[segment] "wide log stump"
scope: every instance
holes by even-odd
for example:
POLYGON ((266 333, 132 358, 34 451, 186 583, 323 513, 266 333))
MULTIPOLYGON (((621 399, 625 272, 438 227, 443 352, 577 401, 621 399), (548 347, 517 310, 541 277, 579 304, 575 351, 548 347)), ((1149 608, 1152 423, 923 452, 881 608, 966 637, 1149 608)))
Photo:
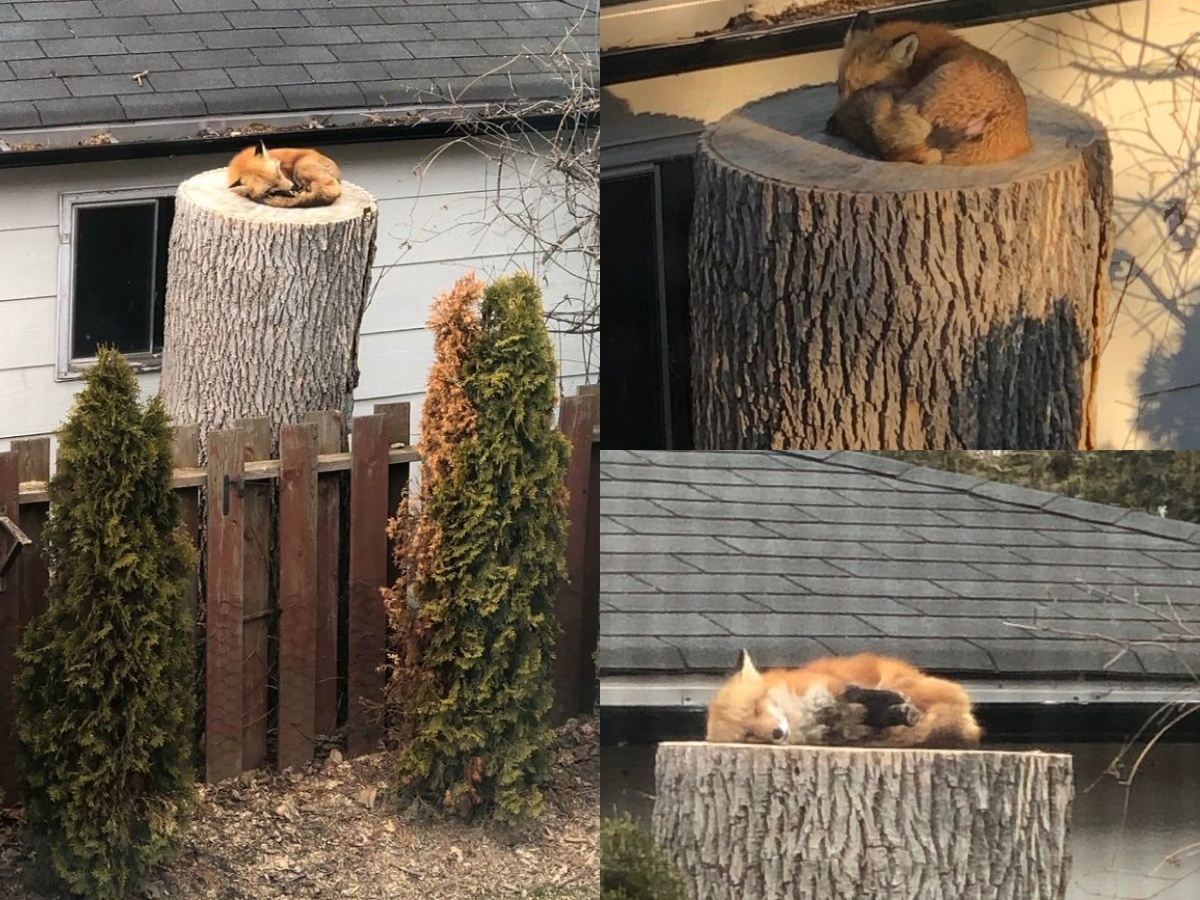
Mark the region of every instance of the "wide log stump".
POLYGON ((1070 449, 1094 444, 1097 366, 1104 337, 1113 233, 1111 157, 1106 132, 1097 121, 1057 103, 1030 99, 1031 151, 1015 161, 971 168, 874 161, 822 129, 837 99, 832 85, 791 90, 747 105, 709 127, 699 143, 690 252, 694 435, 697 449, 942 449, 955 448, 1070 449))
POLYGON ((1070 867, 1066 844, 1073 791, 1071 755, 1033 752, 902 750, 667 742, 658 745, 653 826, 656 840, 675 861, 694 900, 1061 900, 1065 895, 1070 867))
POLYGON ((358 375, 357 359, 359 330, 369 295, 378 219, 376 201, 366 190, 345 181, 338 201, 326 207, 285 209, 255 203, 228 190, 225 168, 203 172, 183 182, 178 189, 169 250, 162 390, 167 409, 177 422, 199 423, 203 451, 209 431, 229 426, 239 419, 265 417, 272 421, 272 444, 278 440, 279 424, 299 422, 311 411, 341 409, 348 424, 358 375))

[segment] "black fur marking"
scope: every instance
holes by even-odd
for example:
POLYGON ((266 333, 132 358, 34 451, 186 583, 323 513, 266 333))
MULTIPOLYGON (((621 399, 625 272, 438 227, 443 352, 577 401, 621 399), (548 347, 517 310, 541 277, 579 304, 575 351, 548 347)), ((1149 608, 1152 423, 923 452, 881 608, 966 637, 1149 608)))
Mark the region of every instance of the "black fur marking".
MULTIPOLYGON (((982 134, 968 135, 965 129, 948 127, 934 123, 930 134, 925 142, 928 147, 939 150, 946 154, 966 144, 977 143, 982 140, 982 134)), ((989 114, 985 119, 985 123, 993 117, 989 114)))
POLYGON ((930 134, 925 142, 928 147, 939 150, 946 154, 968 143, 981 141, 982 135, 968 136, 963 129, 951 128, 934 124, 930 134))
POLYGON ((874 30, 877 26, 874 18, 868 11, 860 11, 855 17, 850 27, 851 32, 861 32, 874 30))
POLYGON ((844 702, 859 704, 865 708, 864 725, 873 728, 884 728, 893 726, 910 724, 910 709, 907 698, 903 695, 892 691, 864 688, 854 685, 849 685, 841 697, 844 702))

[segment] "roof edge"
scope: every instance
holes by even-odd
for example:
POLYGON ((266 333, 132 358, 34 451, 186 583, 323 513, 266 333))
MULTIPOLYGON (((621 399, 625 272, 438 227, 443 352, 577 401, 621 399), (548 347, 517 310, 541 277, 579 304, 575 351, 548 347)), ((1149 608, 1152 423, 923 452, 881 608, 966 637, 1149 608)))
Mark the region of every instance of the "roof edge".
MULTIPOLYGON (((1031 488, 928 467, 891 458, 874 456, 866 452, 846 450, 820 456, 820 462, 910 483, 956 490, 1010 505, 1041 510, 1065 517, 1097 524, 1111 526, 1200 545, 1200 525, 1182 520, 1154 516, 1150 514, 1031 488)), ((781 451, 789 455, 818 458, 805 451, 781 451)))
MULTIPOLYGON (((1011 679, 989 677, 959 679, 975 704, 1013 703, 1058 704, 1108 704, 1196 702, 1197 686, 1194 681, 1158 679, 1147 681, 1120 680, 1090 681, 1057 678, 1011 679)), ((704 710, 727 676, 689 674, 607 675, 602 674, 600 706, 645 707, 668 709, 704 710)))
MULTIPOLYGON (((261 138, 279 146, 282 140, 316 146, 383 141, 435 139, 486 131, 552 131, 573 114, 559 110, 527 115, 495 104, 462 104, 451 115, 449 107, 403 107, 368 110, 347 108, 247 115, 191 117, 2 131, 0 139, 10 143, 50 143, 45 149, 0 151, 0 169, 232 151, 261 138), (80 143, 103 133, 113 136, 116 142, 80 143), (246 131, 252 125, 272 128, 267 131, 246 131)), ((598 113, 584 117, 587 127, 598 127, 598 113)))

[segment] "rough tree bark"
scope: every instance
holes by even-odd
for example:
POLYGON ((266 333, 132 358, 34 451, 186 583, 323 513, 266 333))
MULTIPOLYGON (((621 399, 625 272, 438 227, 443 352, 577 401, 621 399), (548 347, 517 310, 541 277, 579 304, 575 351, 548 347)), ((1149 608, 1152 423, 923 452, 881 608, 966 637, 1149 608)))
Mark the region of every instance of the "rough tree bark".
POLYGON ((656 841, 677 861, 693 900, 1049 900, 1064 898, 1070 869, 1066 843, 1073 790, 1071 755, 1030 752, 899 750, 787 746, 782 747, 676 742, 658 745, 653 823, 656 841))
POLYGON ((170 242, 162 384, 165 403, 176 422, 199 422, 203 453, 210 430, 230 426, 237 419, 265 416, 271 419, 274 445, 281 424, 301 421, 307 413, 324 409, 340 409, 349 423, 353 392, 358 380, 357 354, 359 329, 368 298, 378 219, 376 202, 365 190, 345 182, 341 198, 332 206, 307 209, 279 209, 251 202, 227 190, 224 169, 204 172, 180 184, 170 242))
POLYGON ((1067 449, 1094 445, 1096 367, 1104 336, 1113 238, 1111 152, 1101 124, 1054 102, 1030 100, 1033 149, 1017 161, 977 167, 922 166, 872 160, 822 130, 836 99, 831 85, 776 94, 731 113, 704 133, 698 154, 690 258, 695 443, 699 449, 835 448, 902 449, 990 448, 1067 449))

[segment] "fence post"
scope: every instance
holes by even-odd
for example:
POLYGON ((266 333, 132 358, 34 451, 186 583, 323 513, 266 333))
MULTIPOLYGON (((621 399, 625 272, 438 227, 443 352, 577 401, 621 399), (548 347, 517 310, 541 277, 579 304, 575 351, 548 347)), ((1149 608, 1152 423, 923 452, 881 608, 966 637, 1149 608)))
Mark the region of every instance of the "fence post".
MULTIPOLYGON (((268 682, 270 643, 272 545, 271 510, 275 485, 265 482, 246 483, 244 505, 243 598, 243 770, 260 768, 266 761, 269 708, 268 697, 268 682)), ((272 448, 272 421, 265 417, 236 419, 233 427, 240 428, 243 438, 243 462, 270 459, 272 448)))
POLYGON ((240 428, 210 432, 208 444, 207 514, 206 655, 206 780, 213 782, 238 775, 242 772, 243 710, 243 618, 244 484, 243 439, 240 428))
MULTIPOLYGON (((407 401, 394 403, 375 404, 372 411, 377 415, 385 415, 388 420, 386 436, 389 446, 396 445, 409 446, 411 438, 410 425, 410 405, 407 401)), ((389 517, 396 513, 403 494, 409 482, 409 463, 404 463, 393 466, 389 463, 388 476, 388 513, 389 517)), ((389 543, 387 554, 386 586, 393 586, 398 576, 391 547, 389 543)))
POLYGON ((586 513, 586 546, 584 552, 583 598, 584 605, 582 662, 580 674, 580 690, 584 708, 596 708, 599 702, 596 663, 600 625, 599 601, 600 593, 600 445, 599 431, 601 423, 600 385, 580 385, 577 393, 591 405, 593 429, 590 447, 591 460, 589 501, 586 513))
POLYGON ((279 769, 302 764, 312 759, 315 727, 317 584, 317 452, 318 428, 315 423, 282 426, 280 440, 280 489, 279 542, 280 576, 278 758, 279 769))
MULTIPOLYGON (((0 788, 6 795, 6 803, 16 803, 17 796, 15 719, 16 707, 13 685, 17 667, 15 653, 21 639, 21 590, 20 569, 23 564, 18 560, 5 576, 6 589, 0 592, 0 788)), ((19 453, 11 450, 0 454, 0 513, 15 522, 19 522, 19 453)), ((2 552, 7 552, 9 540, 3 539, 2 552)))
MULTIPOLYGON (((317 498, 317 532, 315 648, 316 657, 314 707, 314 734, 331 735, 337 728, 338 696, 338 610, 342 540, 341 487, 345 473, 337 472, 318 477, 317 498)), ((327 410, 308 414, 303 421, 315 424, 317 431, 317 453, 322 454, 338 453, 342 451, 343 417, 340 412, 327 410)))
POLYGON ((592 405, 585 397, 561 397, 559 429, 572 444, 566 479, 569 525, 566 556, 567 580, 560 588, 556 597, 555 609, 558 626, 556 642, 554 719, 558 722, 578 713, 581 707, 580 676, 583 655, 584 584, 586 561, 587 514, 591 484, 590 469, 591 465, 593 424, 592 405))
POLYGON ((380 591, 386 584, 388 549, 386 530, 388 515, 388 417, 372 415, 355 417, 353 421, 350 528, 350 598, 349 613, 347 745, 349 755, 356 756, 375 751, 383 734, 381 705, 384 697, 384 676, 381 670, 386 661, 386 616, 380 591))
MULTIPOLYGON (((23 552, 21 560, 21 610, 22 628, 45 610, 49 577, 43 549, 43 530, 48 513, 48 504, 27 504, 20 509, 19 526, 34 543, 23 552)), ((11 440, 11 449, 19 455, 18 481, 23 482, 48 482, 50 478, 50 437, 11 440)))

